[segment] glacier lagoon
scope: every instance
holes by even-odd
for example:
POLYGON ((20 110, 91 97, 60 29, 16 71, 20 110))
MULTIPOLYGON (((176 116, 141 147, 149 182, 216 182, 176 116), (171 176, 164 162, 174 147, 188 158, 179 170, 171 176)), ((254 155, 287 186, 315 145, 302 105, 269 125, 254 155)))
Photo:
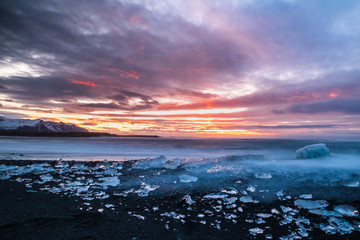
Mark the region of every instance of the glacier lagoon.
POLYGON ((360 222, 358 215, 360 193, 359 189, 360 175, 360 144, 356 141, 338 141, 262 139, 183 139, 161 138, 152 139, 114 138, 56 138, 0 137, 0 179, 24 184, 28 191, 36 191, 79 199, 78 210, 87 213, 105 214, 118 211, 144 198, 147 206, 126 211, 130 218, 135 218, 139 221, 145 221, 150 218, 159 220, 159 226, 170 232, 173 224, 184 224, 188 222, 204 225, 217 231, 233 231, 232 227, 241 226, 249 238, 269 239, 273 238, 294 239, 306 238, 319 231, 326 236, 358 236, 360 222), (305 151, 303 159, 298 157, 300 151, 305 151))

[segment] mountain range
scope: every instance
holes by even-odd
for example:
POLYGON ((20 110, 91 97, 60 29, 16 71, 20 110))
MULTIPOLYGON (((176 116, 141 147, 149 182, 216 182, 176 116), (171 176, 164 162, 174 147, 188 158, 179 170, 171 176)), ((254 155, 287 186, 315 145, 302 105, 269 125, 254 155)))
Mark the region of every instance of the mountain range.
POLYGON ((79 127, 74 124, 60 122, 44 121, 40 119, 33 120, 23 119, 10 119, 0 116, 0 131, 13 132, 37 133, 72 133, 79 132, 86 133, 90 132, 87 129, 79 127))

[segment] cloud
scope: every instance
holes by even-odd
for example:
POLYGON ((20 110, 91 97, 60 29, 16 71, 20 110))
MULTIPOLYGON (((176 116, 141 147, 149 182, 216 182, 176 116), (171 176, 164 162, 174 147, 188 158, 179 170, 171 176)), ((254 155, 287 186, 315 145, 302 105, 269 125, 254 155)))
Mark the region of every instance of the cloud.
MULTIPOLYGON (((296 121, 296 113, 302 113, 310 123, 332 114, 331 124, 338 125, 341 120, 337 113, 358 114, 359 71, 360 7, 359 1, 350 0, 345 3, 331 0, 309 1, 204 1, 176 0, 167 2, 159 1, 134 1, 110 0, 105 2, 91 1, 63 2, 40 0, 35 2, 23 0, 15 1, 6 0, 0 2, 0 91, 2 99, 13 99, 11 104, 0 100, 4 109, 15 111, 17 107, 27 105, 26 110, 47 111, 84 114, 96 117, 93 112, 99 110, 121 110, 135 115, 138 110, 181 110, 247 108, 246 112, 226 114, 217 113, 210 116, 246 122, 250 126, 283 126, 282 122, 289 122, 290 126, 303 126, 296 121)), ((161 122, 159 128, 167 129, 170 124, 181 124, 168 118, 168 123, 161 122)), ((127 114, 117 112, 120 118, 127 114)))
POLYGON ((273 110, 273 113, 279 114, 288 113, 294 113, 313 114, 317 114, 331 112, 338 112, 346 114, 360 114, 360 99, 334 99, 328 101, 311 103, 305 104, 296 104, 292 105, 286 109, 284 110, 273 110))

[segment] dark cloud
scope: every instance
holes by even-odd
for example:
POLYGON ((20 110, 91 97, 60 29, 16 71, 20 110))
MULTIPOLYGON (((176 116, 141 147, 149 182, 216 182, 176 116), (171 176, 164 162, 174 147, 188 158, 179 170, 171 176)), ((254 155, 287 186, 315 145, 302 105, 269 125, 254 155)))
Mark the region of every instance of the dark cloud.
POLYGON ((198 98, 203 98, 207 99, 220 97, 216 94, 209 93, 205 93, 200 91, 189 90, 189 89, 176 88, 174 92, 170 93, 169 96, 188 96, 198 98))
POLYGON ((115 105, 117 109, 130 110, 134 110, 149 109, 153 107, 158 104, 158 102, 150 97, 142 94, 125 90, 117 90, 118 94, 110 96, 109 98, 116 101, 115 105))
POLYGON ((330 112, 338 112, 346 114, 360 114, 360 99, 335 99, 328 101, 311 103, 305 104, 295 104, 291 106, 284 110, 273 110, 273 113, 295 113, 316 114, 330 112))
POLYGON ((248 129, 303 129, 305 128, 309 129, 313 128, 317 129, 322 128, 329 128, 338 127, 342 125, 328 124, 324 124, 322 125, 283 125, 265 126, 257 126, 245 127, 248 129))
POLYGON ((72 82, 62 78, 58 77, 14 77, 10 79, 0 79, 0 82, 4 82, 8 88, 5 92, 16 99, 20 100, 24 100, 28 102, 32 102, 39 103, 42 101, 46 101, 50 99, 72 99, 78 97, 93 97, 97 95, 97 94, 92 87, 84 85, 75 84, 72 82))

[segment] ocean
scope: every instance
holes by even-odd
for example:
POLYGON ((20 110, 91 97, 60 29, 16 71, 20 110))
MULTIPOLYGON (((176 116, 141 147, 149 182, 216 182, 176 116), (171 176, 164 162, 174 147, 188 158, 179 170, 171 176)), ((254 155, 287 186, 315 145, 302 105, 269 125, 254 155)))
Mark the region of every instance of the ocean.
MULTIPOLYGON (((228 239, 236 239, 237 234, 241 234, 241 239, 258 238, 274 239, 298 239, 311 236, 315 239, 323 239, 330 234, 335 237, 348 236, 358 239, 360 228, 358 217, 360 193, 360 141, 342 141, 275 139, 194 139, 156 138, 66 138, 0 137, 0 180, 5 184, 19 183, 25 185, 26 193, 20 191, 21 199, 26 199, 29 194, 45 204, 48 194, 74 200, 75 212, 79 211, 94 222, 98 222, 98 213, 122 223, 124 217, 130 221, 135 218, 138 222, 132 223, 135 228, 142 225, 141 221, 166 231, 163 236, 170 234, 190 234, 192 228, 200 228, 204 237, 214 240, 225 234, 228 239), (217 232, 208 235, 209 230, 217 232)), ((72 210, 69 214, 75 214, 72 210)))

